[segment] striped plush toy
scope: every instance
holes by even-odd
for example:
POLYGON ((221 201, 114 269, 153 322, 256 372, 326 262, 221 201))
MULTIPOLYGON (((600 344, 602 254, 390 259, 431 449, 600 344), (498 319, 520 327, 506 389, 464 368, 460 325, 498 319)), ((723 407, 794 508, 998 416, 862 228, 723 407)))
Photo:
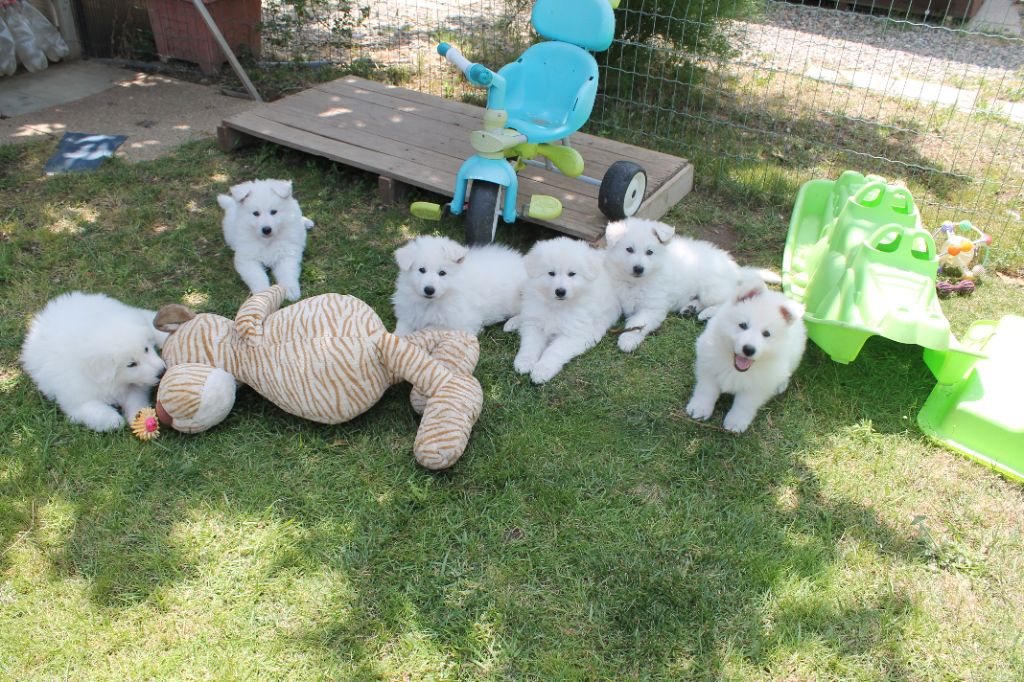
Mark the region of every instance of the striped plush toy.
POLYGON ((341 294, 325 294, 302 300, 281 310, 285 289, 278 285, 248 298, 233 321, 215 314, 194 314, 179 304, 162 307, 153 324, 171 334, 161 351, 168 369, 159 386, 156 409, 161 421, 186 434, 203 431, 223 420, 233 406, 236 380, 249 386, 288 413, 325 424, 343 423, 365 412, 378 401, 388 387, 403 380, 413 384, 412 405, 423 416, 413 447, 416 460, 427 469, 444 469, 461 457, 482 407, 482 390, 473 373, 479 356, 478 340, 470 333, 425 331, 401 337, 388 333, 377 314, 361 300, 341 294))

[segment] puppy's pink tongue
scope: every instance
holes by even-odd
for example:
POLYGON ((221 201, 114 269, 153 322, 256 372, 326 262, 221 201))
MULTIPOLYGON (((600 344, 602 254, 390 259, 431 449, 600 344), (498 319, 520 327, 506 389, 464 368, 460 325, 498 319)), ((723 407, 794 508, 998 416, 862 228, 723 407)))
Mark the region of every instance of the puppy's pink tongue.
POLYGON ((753 361, 749 358, 743 355, 736 354, 734 357, 734 365, 737 370, 741 372, 747 371, 751 366, 753 361))

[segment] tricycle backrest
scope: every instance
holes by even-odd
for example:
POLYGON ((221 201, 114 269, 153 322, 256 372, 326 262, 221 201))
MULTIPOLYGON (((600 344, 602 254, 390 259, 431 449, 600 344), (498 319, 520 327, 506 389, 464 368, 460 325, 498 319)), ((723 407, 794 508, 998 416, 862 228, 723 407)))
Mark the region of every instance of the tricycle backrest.
POLYGON ((537 0, 533 8, 531 21, 536 31, 545 38, 568 43, 593 51, 604 51, 611 45, 614 35, 615 21, 613 11, 609 0, 537 0))

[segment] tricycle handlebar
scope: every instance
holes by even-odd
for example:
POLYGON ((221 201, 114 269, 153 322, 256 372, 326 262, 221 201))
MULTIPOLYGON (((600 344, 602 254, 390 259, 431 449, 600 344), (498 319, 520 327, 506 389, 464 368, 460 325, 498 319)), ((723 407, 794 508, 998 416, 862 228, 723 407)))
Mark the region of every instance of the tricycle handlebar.
POLYGON ((462 54, 458 49, 445 42, 441 42, 437 47, 438 53, 451 63, 461 70, 469 81, 474 84, 483 87, 487 87, 491 85, 496 75, 488 68, 480 64, 472 63, 466 58, 462 54))

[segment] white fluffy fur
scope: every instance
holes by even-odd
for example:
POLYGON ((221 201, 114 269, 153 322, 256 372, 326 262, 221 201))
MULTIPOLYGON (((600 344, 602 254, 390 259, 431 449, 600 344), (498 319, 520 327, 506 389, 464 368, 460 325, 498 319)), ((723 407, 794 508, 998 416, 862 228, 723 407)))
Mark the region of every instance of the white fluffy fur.
POLYGON ((505 331, 518 330, 521 337, 520 348, 514 362, 515 371, 529 375, 534 383, 544 383, 558 374, 567 362, 596 345, 621 314, 604 261, 605 252, 591 248, 582 242, 564 237, 536 243, 524 259, 529 278, 523 292, 522 312, 505 325, 505 331))
POLYGON ((734 394, 733 405, 724 418, 724 427, 730 431, 743 432, 748 428, 761 406, 774 396, 786 390, 790 377, 800 363, 806 344, 806 331, 802 319, 803 307, 780 293, 766 290, 762 282, 753 280, 741 287, 737 296, 719 309, 697 341, 696 387, 686 409, 691 417, 702 420, 710 417, 721 393, 734 394))
MULTIPOLYGON (((628 331, 621 334, 618 340, 619 348, 627 353, 635 350, 646 336, 659 328, 669 313, 699 312, 701 319, 708 319, 719 306, 731 297, 748 269, 739 267, 727 253, 710 243, 676 235, 673 227, 657 221, 635 218, 628 218, 606 226, 607 267, 613 279, 620 306, 626 316, 625 327, 628 331)), ((754 271, 767 281, 779 281, 774 272, 754 271)))
POLYGON ((396 250, 394 256, 400 270, 392 300, 397 320, 395 334, 404 335, 423 329, 459 330, 478 335, 484 326, 504 321, 519 312, 522 288, 526 278, 522 254, 510 248, 496 244, 467 247, 445 237, 419 236, 396 250))
POLYGON ((303 216, 299 205, 293 196, 291 181, 267 179, 245 182, 231 187, 229 195, 218 195, 218 203, 225 212, 222 224, 225 240, 234 252, 234 267, 253 294, 270 288, 270 281, 266 269, 271 269, 277 282, 285 287, 286 298, 297 301, 301 296, 299 278, 307 231, 315 224, 303 216))
POLYGON ((157 384, 165 366, 156 350, 168 336, 152 327, 155 312, 132 307, 104 295, 73 292, 54 298, 33 318, 22 349, 21 364, 45 397, 55 400, 70 420, 98 431, 107 431, 120 428, 142 408, 149 404, 149 389, 157 384))

